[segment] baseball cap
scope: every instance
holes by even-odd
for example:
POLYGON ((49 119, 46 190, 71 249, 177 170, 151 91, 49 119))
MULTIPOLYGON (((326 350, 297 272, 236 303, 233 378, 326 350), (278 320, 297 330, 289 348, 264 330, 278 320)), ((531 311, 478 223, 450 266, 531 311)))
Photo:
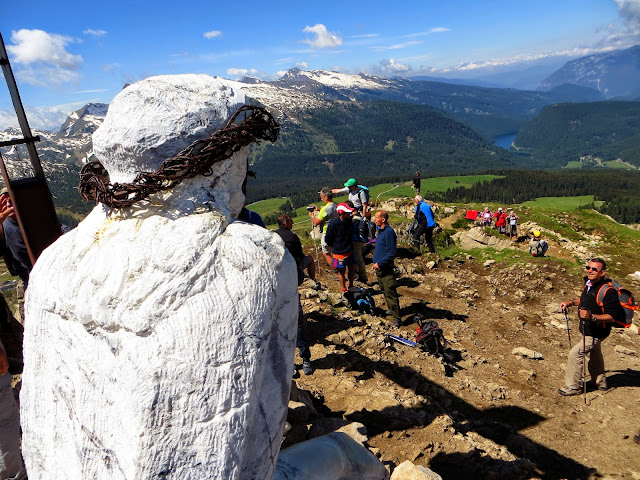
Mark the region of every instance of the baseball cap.
POLYGON ((354 211, 354 209, 350 207, 345 203, 342 203, 337 206, 336 211, 339 213, 343 212, 347 212, 350 213, 354 211))
POLYGON ((499 206, 498 211, 503 211, 503 209, 504 208, 500 207, 499 206))
POLYGON ((356 179, 352 178, 349 178, 344 184, 345 187, 348 187, 357 185, 357 183, 356 179))
POLYGON ((536 230, 533 232, 534 236, 535 237, 539 237, 541 234, 542 233, 538 230, 536 230))

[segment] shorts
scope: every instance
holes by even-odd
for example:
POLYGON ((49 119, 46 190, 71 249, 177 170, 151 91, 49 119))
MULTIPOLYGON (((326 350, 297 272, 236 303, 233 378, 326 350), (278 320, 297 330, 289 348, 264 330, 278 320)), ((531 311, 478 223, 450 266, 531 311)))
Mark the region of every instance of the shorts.
POLYGON ((355 257, 351 251, 349 254, 334 254, 333 257, 332 267, 338 269, 343 269, 350 265, 355 264, 355 257))
POLYGON ((325 254, 332 254, 331 247, 326 244, 325 239, 326 234, 323 234, 321 238, 321 245, 322 253, 325 254))

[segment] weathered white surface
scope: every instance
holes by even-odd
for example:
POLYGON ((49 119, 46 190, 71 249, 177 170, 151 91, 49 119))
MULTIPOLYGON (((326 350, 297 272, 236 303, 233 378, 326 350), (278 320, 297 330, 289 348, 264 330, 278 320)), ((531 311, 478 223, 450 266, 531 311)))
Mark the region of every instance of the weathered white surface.
POLYGON ((94 153, 109 172, 112 182, 131 182, 138 171, 155 171, 164 160, 176 154, 197 139, 205 138, 222 125, 239 106, 245 103, 245 96, 238 83, 206 75, 187 74, 152 77, 128 86, 117 95, 109 106, 107 115, 102 125, 93 135, 94 153))
MULTIPOLYGON (((110 214, 100 205, 74 230, 62 237, 42 254, 32 272, 26 301, 25 358, 22 397, 23 454, 31 479, 136 479, 159 478, 199 479, 268 479, 273 474, 285 420, 292 371, 297 317, 296 266, 279 237, 264 229, 229 219, 229 214, 238 212, 244 198, 239 190, 246 171, 246 151, 214 166, 214 175, 185 182, 171 192, 154 197, 153 204, 110 214)), ((140 111, 153 104, 145 116, 150 126, 169 110, 185 108, 181 101, 158 108, 157 102, 174 102, 174 95, 160 95, 151 87, 145 93, 153 98, 137 97, 140 111)), ((126 172, 140 169, 149 158, 142 148, 131 169, 115 158, 108 168, 126 172)), ((117 96, 108 113, 120 111, 117 96)), ((159 142, 150 137, 152 150, 159 142)), ((121 117, 114 125, 129 120, 121 117)))
POLYGON ((344 432, 336 432, 299 443, 281 451, 277 463, 277 467, 273 480, 385 480, 389 478, 388 472, 382 463, 366 448, 344 432))

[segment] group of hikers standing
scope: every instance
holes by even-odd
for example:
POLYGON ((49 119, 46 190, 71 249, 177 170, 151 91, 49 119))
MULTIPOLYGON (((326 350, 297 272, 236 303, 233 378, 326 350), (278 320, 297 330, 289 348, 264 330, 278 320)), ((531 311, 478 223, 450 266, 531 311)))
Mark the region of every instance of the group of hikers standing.
POLYGON ((511 209, 510 213, 506 213, 502 207, 499 207, 496 212, 491 212, 489 207, 485 207, 484 211, 479 214, 478 216, 481 226, 490 226, 495 225, 499 233, 509 236, 513 240, 518 239, 518 231, 517 229, 519 218, 515 212, 511 209))

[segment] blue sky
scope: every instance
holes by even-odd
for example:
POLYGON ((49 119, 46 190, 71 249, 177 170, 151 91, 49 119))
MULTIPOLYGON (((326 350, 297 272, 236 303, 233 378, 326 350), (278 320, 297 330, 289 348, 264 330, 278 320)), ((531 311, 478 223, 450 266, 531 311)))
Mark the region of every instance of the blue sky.
MULTIPOLYGON (((347 73, 412 76, 421 75, 463 78, 480 77, 506 69, 523 69, 546 61, 560 64, 577 57, 640 44, 640 0, 539 0, 535 1, 429 0, 395 2, 372 0, 365 2, 332 1, 314 2, 199 1, 179 2, 174 0, 81 2, 74 0, 62 2, 5 0, 0 7, 0 29, 32 128, 57 129, 68 113, 90 102, 109 102, 124 85, 157 74, 202 73, 237 79, 246 74, 271 81, 290 68, 338 70, 347 73)), ((0 130, 14 121, 10 101, 3 82, 0 86, 0 130)))

